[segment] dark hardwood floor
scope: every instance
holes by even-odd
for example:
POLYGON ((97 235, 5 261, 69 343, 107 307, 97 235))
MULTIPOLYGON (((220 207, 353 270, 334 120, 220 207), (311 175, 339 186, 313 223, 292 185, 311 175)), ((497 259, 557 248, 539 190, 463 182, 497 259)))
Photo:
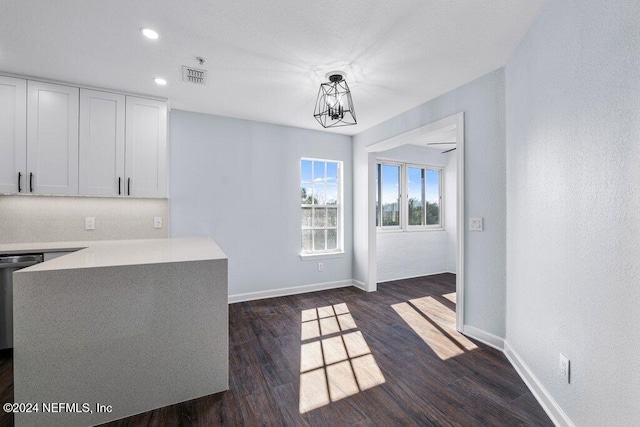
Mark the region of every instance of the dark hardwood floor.
MULTIPOLYGON (((455 276, 450 273, 380 284, 376 293, 366 293, 353 287, 230 305, 230 391, 166 407, 113 422, 110 426, 272 425, 331 426, 361 425, 476 426, 553 425, 502 353, 458 334, 455 330, 455 276)), ((13 400, 11 352, 0 355, 0 392, 4 402, 13 400)), ((12 417, 2 413, 1 425, 12 425, 12 417)))

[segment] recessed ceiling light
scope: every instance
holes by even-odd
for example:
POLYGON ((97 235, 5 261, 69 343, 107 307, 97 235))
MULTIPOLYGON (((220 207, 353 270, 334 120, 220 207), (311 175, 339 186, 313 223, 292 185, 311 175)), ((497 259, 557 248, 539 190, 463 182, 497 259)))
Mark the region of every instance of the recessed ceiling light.
POLYGON ((146 37, 150 39, 155 40, 159 38, 159 33, 152 29, 143 27, 143 28, 140 29, 141 33, 146 37))
POLYGON ((154 82, 159 85, 161 86, 165 86, 167 83, 167 81, 165 79, 161 78, 157 77, 159 78, 154 78, 154 82))

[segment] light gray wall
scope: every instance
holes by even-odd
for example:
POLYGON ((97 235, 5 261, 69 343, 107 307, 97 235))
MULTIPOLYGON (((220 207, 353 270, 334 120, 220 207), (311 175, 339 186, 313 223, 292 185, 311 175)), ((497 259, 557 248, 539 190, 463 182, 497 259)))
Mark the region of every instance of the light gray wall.
POLYGON ((168 222, 167 215, 168 200, 164 199, 147 199, 125 198, 20 195, 0 196, 0 243, 19 243, 65 241, 104 240, 157 238, 166 238, 168 222), (88 215, 96 218, 96 230, 85 230, 85 219, 88 215), (154 216, 163 216, 164 229, 155 229, 153 224, 154 216))
POLYGON ((634 328, 640 323, 640 220, 640 24, 640 3, 636 0, 551 0, 544 8, 536 23, 506 66, 507 178, 507 248, 507 340, 577 426, 619 426, 640 425, 640 336, 634 328), (560 351, 571 359, 571 384, 566 384, 558 375, 558 360, 560 351))
POLYGON ((365 149, 365 141, 352 138, 353 166, 353 218, 358 220, 353 224, 353 269, 352 274, 355 281, 360 282, 367 291, 375 291, 377 281, 376 256, 376 240, 375 211, 369 208, 370 202, 375 203, 375 185, 369 185, 375 181, 375 165, 376 157, 375 153, 368 153, 365 149))
POLYGON ((235 295, 305 285, 352 279, 352 153, 350 137, 322 132, 176 110, 172 110, 170 117, 171 146, 170 151, 170 190, 171 236, 211 236, 229 257, 229 295, 235 295), (344 237, 345 255, 335 258, 323 259, 324 271, 318 272, 317 260, 301 260, 300 165, 301 156, 344 161, 344 237))
POLYGON ((444 180, 445 186, 444 190, 445 222, 445 228, 448 240, 447 247, 447 262, 445 271, 455 273, 457 267, 456 263, 457 259, 457 151, 452 151, 447 154, 448 162, 444 170, 444 180))
MULTIPOLYGON (((450 163, 449 159, 453 153, 442 154, 442 150, 412 145, 405 145, 383 152, 377 153, 377 158, 407 163, 443 167, 443 209, 445 230, 411 231, 377 231, 377 282, 382 282, 404 278, 422 276, 450 271, 455 272, 455 236, 451 239, 448 231, 452 229, 455 233, 456 174, 447 172, 450 163), (454 268, 450 270, 449 265, 451 250, 454 256, 453 262, 454 268), (453 248, 449 247, 452 239, 453 248)), ((453 163, 455 169, 455 158, 453 163)))
MULTIPOLYGON (((466 224, 469 217, 485 217, 484 232, 465 232, 466 245, 465 252, 465 323, 498 336, 505 336, 505 249, 506 211, 505 186, 504 69, 499 69, 461 87, 354 136, 354 150, 363 151, 364 147, 460 112, 465 112, 465 182, 466 224)), ((357 258, 354 262, 364 264, 363 260, 357 258)), ((356 199, 356 210, 362 200, 356 199)))

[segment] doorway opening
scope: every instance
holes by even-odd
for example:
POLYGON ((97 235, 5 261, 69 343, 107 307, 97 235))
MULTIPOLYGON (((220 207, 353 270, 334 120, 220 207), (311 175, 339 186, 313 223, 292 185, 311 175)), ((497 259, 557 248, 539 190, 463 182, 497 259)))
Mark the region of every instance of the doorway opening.
POLYGON ((370 247, 370 268, 373 273, 366 289, 374 292, 378 282, 382 282, 443 273, 455 273, 456 290, 455 294, 456 328, 461 333, 464 323, 464 113, 459 113, 366 147, 369 157, 369 167, 374 168, 375 173, 369 175, 369 194, 376 196, 369 199, 369 217, 376 220, 369 223, 369 235, 373 237, 370 247))

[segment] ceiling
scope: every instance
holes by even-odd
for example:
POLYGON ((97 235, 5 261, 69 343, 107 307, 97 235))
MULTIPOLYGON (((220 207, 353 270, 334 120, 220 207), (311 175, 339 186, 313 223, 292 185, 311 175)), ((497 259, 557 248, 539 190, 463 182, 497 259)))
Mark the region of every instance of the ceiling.
POLYGON ((421 136, 409 144, 416 145, 445 151, 454 149, 457 145, 457 127, 452 127, 440 129, 421 136))
POLYGON ((31 0, 2 0, 0 19, 0 71, 111 89, 169 98, 173 108, 321 130, 312 115, 319 85, 328 71, 344 70, 351 89, 359 125, 331 130, 338 133, 355 134, 502 66, 533 23, 545 0, 359 0, 310 2, 297 0, 248 1, 188 0, 75 0, 53 1, 31 0), (195 56, 205 57, 209 74, 207 86, 197 86, 182 82, 182 65, 198 66, 195 56), (161 34, 160 40, 150 41, 138 32, 141 27, 151 27, 161 34), (153 81, 154 77, 165 77, 169 85, 160 88, 153 81))

